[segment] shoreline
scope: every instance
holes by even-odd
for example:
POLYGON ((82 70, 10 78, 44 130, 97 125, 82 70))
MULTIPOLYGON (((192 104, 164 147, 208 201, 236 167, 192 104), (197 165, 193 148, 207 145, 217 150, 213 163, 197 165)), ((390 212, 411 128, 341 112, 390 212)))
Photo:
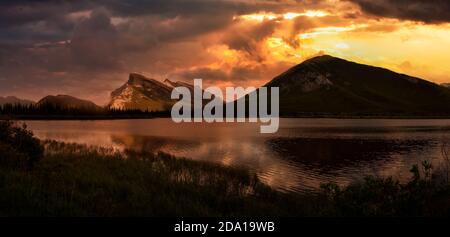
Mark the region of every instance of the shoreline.
POLYGON ((18 127, 10 122, 0 122, 0 133, 7 135, 0 137, 0 154, 4 154, 0 162, 0 190, 1 194, 0 216, 60 216, 73 217, 90 216, 127 217, 138 216, 165 217, 174 216, 207 217, 330 217, 423 216, 450 216, 450 186, 448 169, 440 171, 432 169, 431 163, 424 161, 420 164, 414 164, 411 169, 412 177, 404 184, 391 177, 385 178, 368 176, 363 180, 341 186, 333 182, 321 183, 319 192, 296 193, 278 191, 263 183, 253 171, 240 167, 226 166, 205 161, 196 161, 163 153, 127 150, 119 152, 112 149, 73 143, 66 143, 53 140, 39 140, 23 127, 18 127))
POLYGON ((98 147, 91 147, 74 143, 63 143, 49 140, 41 142, 45 148, 45 156, 31 169, 24 169, 19 166, 0 166, 0 176, 2 191, 6 191, 2 198, 4 206, 0 211, 1 216, 97 216, 119 216, 123 217, 142 216, 160 217, 165 216, 222 217, 347 217, 352 216, 365 217, 388 216, 447 216, 450 209, 433 205, 437 201, 448 200, 450 193, 450 185, 434 178, 421 177, 418 173, 406 184, 402 184, 391 178, 368 177, 363 181, 339 187, 336 183, 322 183, 320 192, 296 193, 278 191, 264 184, 253 174, 246 169, 235 167, 229 167, 208 162, 194 161, 161 153, 156 154, 135 152, 121 153, 98 147), (386 194, 390 199, 386 200, 386 194))
POLYGON ((0 120, 10 120, 14 121, 27 120, 55 121, 62 120, 60 121, 79 120, 121 120, 142 119, 167 118, 169 118, 170 117, 154 116, 147 115, 149 116, 0 116, 0 120))
MULTIPOLYGON (((133 116, 129 115, 125 116, 62 116, 58 115, 54 116, 4 116, 0 115, 0 120, 10 120, 14 121, 21 120, 39 120, 43 121, 74 120, 128 120, 145 119, 166 118, 170 118, 170 116, 161 116, 143 115, 133 116)), ((295 118, 300 119, 393 119, 391 120, 402 119, 408 120, 421 119, 433 120, 444 119, 450 119, 450 115, 446 116, 389 116, 385 115, 375 116, 359 116, 325 115, 321 115, 317 116, 316 115, 312 116, 280 116, 280 118, 285 119, 291 119, 295 118)))

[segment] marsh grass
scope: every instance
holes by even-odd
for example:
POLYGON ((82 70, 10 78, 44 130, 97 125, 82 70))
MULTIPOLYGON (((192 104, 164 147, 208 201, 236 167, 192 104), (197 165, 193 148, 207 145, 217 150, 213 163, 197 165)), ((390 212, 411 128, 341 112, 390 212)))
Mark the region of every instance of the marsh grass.
POLYGON ((424 162, 412 170, 414 177, 405 185, 391 178, 384 179, 368 177, 362 182, 343 187, 331 183, 322 185, 322 192, 305 194, 281 193, 272 189, 259 181, 256 176, 246 170, 175 157, 162 153, 157 154, 128 151, 119 152, 112 149, 49 141, 41 142, 45 148, 44 158, 32 169, 0 169, 0 214, 8 216, 174 216, 445 216, 450 214, 450 190, 448 184, 439 179, 430 179, 431 174, 417 171, 428 167, 428 163, 424 162))
POLYGON ((321 192, 301 194, 279 192, 260 182, 256 175, 246 170, 204 162, 175 157, 162 153, 149 153, 127 150, 119 152, 113 149, 50 141, 36 142, 31 132, 27 132, 26 128, 7 123, 0 122, 0 216, 154 216, 158 217, 173 216, 200 216, 205 217, 236 216, 374 216, 450 216, 450 187, 446 177, 433 170, 430 162, 424 162, 411 168, 413 178, 407 183, 400 183, 392 178, 367 177, 364 181, 342 187, 333 183, 323 184, 321 192))
POLYGON ((45 152, 44 157, 32 170, 12 169, 0 169, 0 214, 19 216, 235 216, 245 216, 286 215, 292 210, 280 208, 277 203, 285 194, 278 193, 260 182, 257 177, 246 170, 179 158, 162 153, 154 154, 129 151, 119 152, 109 149, 48 141, 44 141, 45 152))

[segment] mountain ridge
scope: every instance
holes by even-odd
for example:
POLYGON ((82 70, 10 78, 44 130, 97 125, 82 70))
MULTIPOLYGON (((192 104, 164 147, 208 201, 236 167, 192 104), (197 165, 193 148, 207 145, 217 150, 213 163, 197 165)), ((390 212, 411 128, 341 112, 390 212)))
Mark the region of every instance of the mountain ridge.
POLYGON ((6 104, 17 105, 17 104, 22 105, 31 105, 35 104, 35 102, 30 100, 22 99, 15 96, 6 96, 4 97, 0 96, 0 106, 2 106, 6 104))
POLYGON ((419 78, 397 73, 387 69, 353 62, 327 55, 309 59, 287 70, 269 82, 264 86, 280 88, 280 113, 286 115, 313 114, 356 114, 366 115, 389 114, 412 114, 450 114, 450 90, 437 84, 419 78))
POLYGON ((48 95, 39 100, 36 104, 38 107, 47 106, 54 106, 64 108, 76 109, 97 110, 102 108, 91 101, 80 99, 79 98, 68 95, 48 95))
MULTIPOLYGON (((323 55, 306 60, 290 68, 264 85, 265 87, 280 87, 280 115, 285 116, 315 116, 332 115, 369 116, 373 115, 416 116, 450 116, 450 90, 445 83, 440 85, 420 78, 399 73, 383 68, 358 63, 327 55, 323 55)), ((192 94, 194 86, 185 82, 173 81, 166 79, 162 82, 137 73, 130 73, 127 81, 122 86, 111 92, 111 100, 105 107, 110 109, 152 111, 168 111, 176 101, 171 99, 171 93, 174 88, 181 86, 189 88, 192 94)), ((24 103, 32 103, 37 106, 54 105, 61 107, 75 108, 100 109, 101 107, 90 101, 67 95, 49 96, 43 98, 36 103, 14 97, 0 97, 0 105, 5 101, 16 101, 24 103)), ((203 105, 209 102, 205 99, 203 105)))
POLYGON ((108 108, 115 109, 136 109, 144 111, 163 111, 168 110, 176 102, 171 100, 171 94, 173 87, 167 85, 155 79, 149 78, 137 73, 130 73, 128 81, 123 85, 111 93, 111 99, 107 106, 108 108))

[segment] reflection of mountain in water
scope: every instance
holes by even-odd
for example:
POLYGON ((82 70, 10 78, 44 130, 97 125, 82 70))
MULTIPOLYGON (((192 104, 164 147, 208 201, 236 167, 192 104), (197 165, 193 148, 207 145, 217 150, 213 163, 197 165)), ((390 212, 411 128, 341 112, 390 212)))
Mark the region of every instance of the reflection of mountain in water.
POLYGON ((320 187, 320 183, 333 182, 341 185, 345 185, 356 180, 359 180, 369 175, 380 177, 394 177, 403 182, 407 181, 411 175, 409 171, 412 166, 419 163, 423 160, 431 160, 438 168, 441 158, 437 148, 441 142, 434 140, 421 140, 387 139, 372 138, 368 139, 350 138, 278 138, 265 141, 268 147, 275 153, 277 158, 290 164, 296 169, 299 182, 302 186, 299 191, 306 189, 314 190, 320 187))
POLYGON ((168 149, 191 149, 196 146, 200 146, 201 143, 195 141, 161 137, 144 136, 128 135, 124 134, 118 135, 115 134, 110 136, 113 143, 123 146, 124 148, 133 150, 141 152, 154 152, 165 151, 167 147, 171 147, 168 149))
POLYGON ((323 168, 333 168, 354 166, 361 165, 362 162, 376 162, 380 160, 389 161, 396 154, 403 154, 413 151, 422 151, 426 149, 432 141, 428 140, 401 140, 379 139, 364 139, 342 138, 277 138, 266 141, 268 145, 283 158, 296 162, 311 165, 316 165, 323 168))
POLYGON ((263 182, 281 190, 292 191, 317 190, 321 183, 332 182, 344 185, 369 175, 385 177, 392 176, 402 181, 409 179, 411 166, 425 160, 431 160, 436 171, 443 162, 439 147, 445 138, 449 136, 450 120, 391 120, 283 119, 278 133, 271 135, 261 135, 254 124, 173 124, 170 119, 153 119, 148 120, 81 121, 32 121, 27 123, 39 138, 109 147, 121 150, 132 149, 137 151, 154 152, 162 151, 177 156, 213 162, 226 165, 244 167, 257 174, 263 182))
POLYGON ((259 142, 253 140, 247 141, 226 140, 214 139, 203 140, 187 139, 171 137, 144 136, 140 136, 125 134, 110 134, 111 141, 118 147, 122 147, 122 149, 129 149, 137 151, 150 152, 156 153, 161 152, 169 153, 178 157, 182 157, 219 163, 227 165, 240 166, 246 166, 249 168, 257 170, 264 167, 267 168, 272 165, 268 163, 260 164, 261 161, 266 159, 271 156, 271 151, 266 150, 267 146, 263 141, 259 142))

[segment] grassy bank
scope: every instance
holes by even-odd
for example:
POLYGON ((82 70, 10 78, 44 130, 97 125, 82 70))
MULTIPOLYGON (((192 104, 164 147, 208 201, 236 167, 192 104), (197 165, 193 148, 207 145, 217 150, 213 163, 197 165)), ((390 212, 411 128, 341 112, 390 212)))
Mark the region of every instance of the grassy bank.
POLYGON ((287 194, 276 191, 261 183, 256 176, 245 170, 173 157, 166 154, 137 153, 132 151, 117 152, 109 149, 80 145, 37 140, 24 128, 1 122, 0 127, 0 216, 445 216, 450 214, 450 190, 447 180, 432 174, 430 165, 425 163, 413 168, 413 179, 408 184, 401 184, 392 179, 368 178, 363 182, 344 187, 340 187, 332 183, 323 185, 323 191, 319 193, 303 194, 287 194))
MULTIPOLYGON (((16 167, 0 168, 0 215, 36 216, 236 216, 246 216, 287 215, 291 213, 290 206, 280 205, 283 198, 289 196, 277 192, 260 183, 256 177, 244 170, 206 163, 177 158, 164 154, 146 154, 127 151, 121 154, 107 149, 46 141, 44 157, 32 168, 16 167)), ((311 209, 305 206, 302 210, 311 209)))

